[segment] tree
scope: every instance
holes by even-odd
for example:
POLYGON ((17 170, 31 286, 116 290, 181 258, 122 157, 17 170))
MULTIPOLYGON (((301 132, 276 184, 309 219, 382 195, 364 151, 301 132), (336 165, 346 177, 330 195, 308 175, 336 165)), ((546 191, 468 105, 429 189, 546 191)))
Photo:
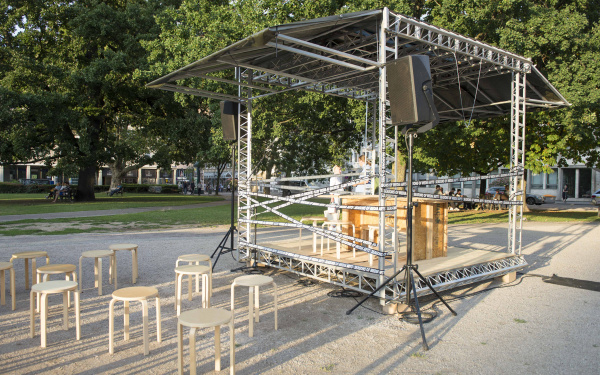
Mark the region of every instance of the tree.
POLYGON ((171 95, 143 87, 151 78, 147 67, 147 52, 143 44, 156 38, 158 31, 154 15, 172 3, 155 1, 109 1, 85 0, 69 3, 54 1, 29 2, 16 6, 3 2, 4 11, 2 20, 0 53, 6 63, 0 67, 0 81, 4 90, 1 94, 12 98, 11 103, 1 102, 2 110, 6 112, 23 112, 11 122, 1 122, 0 136, 4 139, 21 139, 10 148, 3 148, 0 156, 5 163, 16 159, 56 161, 77 166, 79 170, 78 200, 94 200, 93 187, 97 170, 101 164, 109 164, 117 178, 128 170, 153 161, 166 168, 174 161, 190 162, 201 145, 207 122, 197 110, 187 109, 175 101, 171 95), (29 132, 26 137, 21 137, 24 131, 29 132))
MULTIPOLYGON (((529 0, 517 2, 506 2, 494 0, 472 1, 447 0, 442 2, 427 2, 427 21, 437 25, 531 58, 537 67, 573 105, 568 108, 545 112, 528 112, 526 136, 526 167, 536 173, 543 171, 549 172, 552 165, 565 166, 567 159, 585 163, 591 167, 598 167, 600 163, 598 151, 600 132, 598 125, 598 115, 600 107, 600 68, 597 63, 600 59, 600 4, 576 1, 545 1, 529 0)), ((442 174, 450 175, 461 171, 464 175, 473 172, 485 174, 501 165, 507 165, 510 145, 508 141, 510 117, 502 117, 497 119, 474 121, 470 124, 462 122, 438 126, 435 130, 426 135, 418 144, 416 154, 426 168, 431 168, 442 174)))

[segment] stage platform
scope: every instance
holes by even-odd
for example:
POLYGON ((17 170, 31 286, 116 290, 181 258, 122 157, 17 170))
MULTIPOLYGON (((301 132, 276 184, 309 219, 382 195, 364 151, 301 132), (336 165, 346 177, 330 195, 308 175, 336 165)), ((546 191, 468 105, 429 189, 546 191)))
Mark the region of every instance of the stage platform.
MULTIPOLYGON (((366 293, 370 293, 381 283, 391 276, 405 264, 405 253, 400 252, 395 268, 389 256, 384 270, 378 269, 377 257, 374 256, 373 264, 369 265, 369 255, 358 250, 354 258, 352 251, 345 250, 343 245, 340 254, 340 259, 336 259, 336 242, 330 241, 329 252, 327 248, 327 241, 324 240, 323 257, 320 250, 321 237, 317 236, 317 251, 313 252, 313 241, 312 234, 305 231, 301 241, 298 231, 273 229, 261 234, 256 245, 250 245, 257 251, 259 263, 366 293)), ((500 251, 491 251, 448 246, 447 256, 433 259, 416 261, 420 273, 439 291, 504 275, 524 268, 527 264, 523 257, 500 251)), ((385 298, 392 300, 401 299, 405 292, 403 277, 385 288, 385 298)), ((416 288, 420 296, 431 293, 423 281, 416 279, 416 288)))

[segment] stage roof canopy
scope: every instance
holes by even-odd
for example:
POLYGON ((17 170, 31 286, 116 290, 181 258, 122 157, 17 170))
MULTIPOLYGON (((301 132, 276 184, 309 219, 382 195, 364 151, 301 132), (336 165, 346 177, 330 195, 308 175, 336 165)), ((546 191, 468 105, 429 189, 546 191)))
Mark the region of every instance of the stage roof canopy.
MULTIPOLYGON (((244 101, 249 99, 226 93, 235 93, 238 85, 252 89, 251 99, 293 90, 305 90, 367 101, 376 101, 379 91, 379 69, 382 65, 379 61, 379 31, 386 13, 380 9, 339 15, 275 26, 261 31, 191 64, 149 83, 148 87, 212 98, 219 100, 244 101), (234 79, 234 70, 238 66, 243 72, 241 83, 234 79)), ((472 118, 484 118, 510 114, 512 72, 527 72, 527 104, 529 108, 556 108, 570 104, 526 58, 411 18, 390 12, 388 26, 384 29, 387 40, 385 51, 387 63, 404 56, 417 54, 429 56, 430 60, 435 102, 442 121, 454 121, 472 118)))

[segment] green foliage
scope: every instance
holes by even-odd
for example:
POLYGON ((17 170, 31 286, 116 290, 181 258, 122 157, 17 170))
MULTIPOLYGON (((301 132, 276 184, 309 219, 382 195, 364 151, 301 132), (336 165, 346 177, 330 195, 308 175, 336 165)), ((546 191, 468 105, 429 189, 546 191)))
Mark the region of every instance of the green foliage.
MULTIPOLYGON (((600 143, 600 127, 597 122, 600 106, 600 42, 600 3, 574 0, 564 1, 521 0, 515 1, 484 0, 480 1, 446 0, 438 2, 425 2, 428 9, 426 20, 436 25, 483 41, 529 58, 537 67, 572 105, 568 108, 546 112, 529 111, 527 115, 526 146, 526 167, 536 173, 543 171, 549 172, 552 165, 565 166, 568 159, 578 162, 584 162, 591 167, 598 167, 600 163, 598 147, 600 143)), ((439 126, 434 132, 426 135, 425 143, 417 142, 417 153, 423 169, 431 168, 443 174, 453 174, 461 170, 465 175, 471 172, 486 173, 508 162, 509 144, 508 133, 510 117, 483 121, 475 121, 467 127, 463 122, 439 126)))

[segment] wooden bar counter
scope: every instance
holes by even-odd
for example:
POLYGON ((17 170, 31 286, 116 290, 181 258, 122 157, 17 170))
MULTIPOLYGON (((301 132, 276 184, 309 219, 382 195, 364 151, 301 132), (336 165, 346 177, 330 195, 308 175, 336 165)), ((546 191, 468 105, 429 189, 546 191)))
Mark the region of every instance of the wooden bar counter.
MULTIPOLYGON (((418 203, 413 212, 413 261, 429 259, 447 256, 447 250, 448 242, 447 237, 448 205, 446 201, 427 199, 413 199, 418 203)), ((370 225, 379 225, 379 214, 377 211, 343 210, 342 212, 342 220, 353 222, 356 228, 356 232, 359 237, 365 233, 370 225)), ((341 204, 346 205, 377 206, 379 204, 377 195, 347 195, 341 197, 341 204)), ((398 230, 406 232, 406 199, 399 198, 397 202, 398 230)), ((393 202, 393 199, 388 199, 388 202, 393 202)))

